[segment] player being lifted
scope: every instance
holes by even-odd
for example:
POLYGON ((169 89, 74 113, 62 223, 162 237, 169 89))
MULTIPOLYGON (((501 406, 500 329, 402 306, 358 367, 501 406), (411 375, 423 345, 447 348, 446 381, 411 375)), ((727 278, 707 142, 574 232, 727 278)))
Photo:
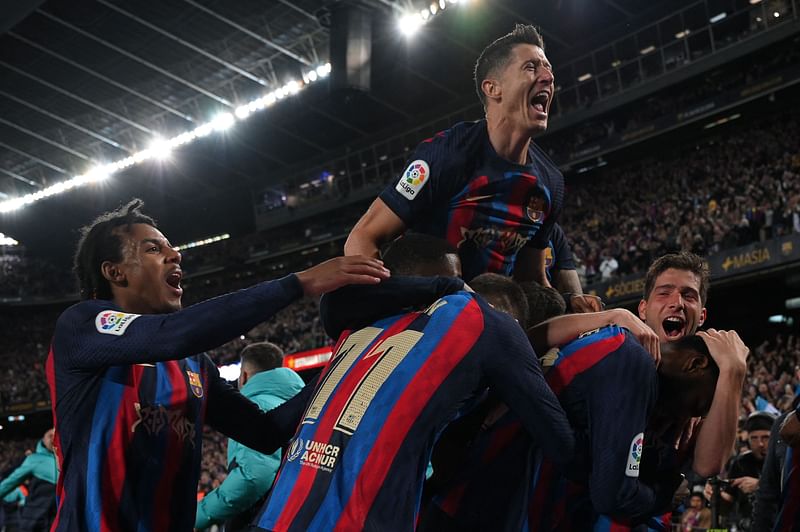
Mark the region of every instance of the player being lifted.
POLYGON ((545 131, 554 91, 553 69, 545 54, 541 34, 532 26, 517 25, 513 31, 488 45, 477 60, 474 76, 476 92, 485 110, 485 119, 453 126, 418 145, 406 170, 395 185, 388 186, 352 230, 345 246, 345 254, 377 255, 380 247, 408 229, 440 237, 457 247, 461 258, 464 278, 468 281, 480 273, 493 272, 548 284, 545 272, 545 253, 553 226, 561 212, 564 192, 563 176, 552 161, 531 139, 545 131))

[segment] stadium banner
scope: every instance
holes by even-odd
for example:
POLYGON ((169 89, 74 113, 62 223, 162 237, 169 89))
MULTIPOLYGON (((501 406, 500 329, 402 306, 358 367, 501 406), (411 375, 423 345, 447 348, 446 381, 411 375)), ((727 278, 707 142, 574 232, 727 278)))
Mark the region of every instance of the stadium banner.
MULTIPOLYGON (((800 234, 793 233, 782 237, 735 248, 711 255, 706 259, 712 281, 733 278, 740 275, 800 261, 800 234)), ((644 291, 645 273, 637 273, 607 282, 594 283, 586 287, 586 293, 599 296, 609 305, 619 304, 641 298, 644 291)))

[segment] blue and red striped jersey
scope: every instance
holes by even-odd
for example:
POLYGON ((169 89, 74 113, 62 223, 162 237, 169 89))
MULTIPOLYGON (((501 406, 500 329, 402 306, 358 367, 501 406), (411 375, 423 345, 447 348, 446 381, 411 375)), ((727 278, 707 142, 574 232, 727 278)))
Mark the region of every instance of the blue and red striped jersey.
POLYGON ((124 530, 157 531, 192 530, 194 520, 201 453, 203 422, 261 452, 272 452, 289 439, 299 419, 280 420, 274 413, 266 414, 223 381, 211 360, 201 353, 246 332, 303 294, 295 275, 283 279, 224 296, 169 314, 138 315, 123 312, 110 301, 98 300, 83 301, 67 309, 58 319, 46 367, 56 429, 54 443, 61 472, 57 486, 58 513, 52 530, 124 530))
POLYGON ((576 459, 569 471, 547 459, 538 448, 538 439, 523 432, 513 412, 506 413, 480 433, 472 447, 472 454, 463 469, 443 491, 434 497, 434 503, 466 530, 591 530, 595 509, 636 516, 654 505, 654 492, 639 482, 638 471, 646 422, 657 397, 657 375, 652 359, 628 331, 616 326, 609 326, 583 335, 561 349, 546 375, 547 381, 561 402, 576 433, 588 440, 588 457, 576 459), (584 481, 567 481, 567 472, 572 479, 589 477, 584 481))
POLYGON ((441 298, 423 312, 412 312, 380 320, 367 327, 342 336, 307 408, 295 438, 285 454, 284 461, 264 510, 255 523, 263 529, 281 531, 330 530, 414 530, 421 494, 432 447, 444 427, 483 394, 487 384, 503 389, 501 397, 518 415, 527 430, 543 434, 542 449, 555 459, 569 460, 575 443, 567 419, 545 382, 537 360, 523 331, 510 316, 495 311, 477 295, 462 291, 441 298))
POLYGON ((786 451, 783 468, 783 476, 781 490, 781 498, 780 509, 777 515, 774 527, 772 532, 800 532, 800 453, 798 449, 787 446, 786 451))
POLYGON ((417 145, 407 168, 396 183, 386 188, 380 197, 403 221, 410 229, 443 238, 459 249, 464 279, 468 280, 482 273, 493 272, 510 275, 513 271, 517 251, 528 244, 540 250, 547 247, 553 225, 559 217, 563 202, 564 188, 563 176, 556 166, 536 144, 531 141, 526 165, 515 164, 498 156, 488 139, 486 120, 460 123, 417 145))

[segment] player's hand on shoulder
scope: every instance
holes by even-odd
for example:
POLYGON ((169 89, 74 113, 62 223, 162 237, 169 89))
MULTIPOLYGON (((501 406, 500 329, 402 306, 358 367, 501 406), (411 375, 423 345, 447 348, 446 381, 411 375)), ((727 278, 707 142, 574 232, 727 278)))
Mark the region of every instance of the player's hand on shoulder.
POLYGON ((569 294, 570 299, 569 303, 571 308, 574 313, 580 313, 599 312, 604 310, 605 306, 600 297, 598 296, 586 294, 569 294))
POLYGON ((780 429, 780 437, 791 447, 800 447, 800 421, 796 412, 788 415, 783 422, 780 429))
POLYGON ((376 258, 367 257, 362 255, 354 255, 352 256, 338 257, 328 260, 296 274, 305 294, 309 296, 317 296, 337 289, 349 284, 376 284, 390 276, 390 271, 383 266, 383 262, 376 258))
POLYGON ((628 329, 645 349, 650 353, 654 360, 656 365, 660 364, 661 358, 660 345, 660 341, 657 334, 646 324, 638 317, 631 312, 625 309, 614 309, 614 323, 619 326, 628 329))
POLYGON ((711 329, 697 333, 705 342, 712 357, 721 371, 732 371, 744 375, 746 371, 747 364, 747 360, 750 350, 741 339, 736 331, 730 331, 711 329))

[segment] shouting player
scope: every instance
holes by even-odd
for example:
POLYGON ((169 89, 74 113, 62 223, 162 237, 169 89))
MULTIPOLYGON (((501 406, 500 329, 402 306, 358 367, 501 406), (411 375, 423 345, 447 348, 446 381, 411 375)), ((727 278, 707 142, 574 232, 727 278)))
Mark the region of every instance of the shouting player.
POLYGON ((532 26, 517 25, 513 31, 488 45, 477 60, 474 76, 478 96, 485 109, 485 120, 459 124, 424 141, 416 148, 409 165, 396 184, 385 189, 353 229, 345 245, 345 253, 377 256, 379 247, 408 229, 443 238, 458 248, 466 281, 484 272, 494 272, 548 284, 545 272, 545 253, 553 225, 561 212, 564 190, 563 177, 555 165, 531 139, 545 131, 554 91, 553 69, 545 54, 541 34, 532 26))
MULTIPOLYGON (((328 366, 324 370, 276 481, 258 526, 267 530, 414 530, 425 474, 433 444, 446 425, 483 394, 487 382, 496 385, 503 400, 515 411, 528 431, 536 434, 546 455, 558 462, 570 460, 575 443, 564 413, 543 380, 540 367, 522 329, 514 320, 524 321, 527 305, 521 288, 508 278, 495 276, 488 301, 464 289, 440 298, 426 309, 383 318, 360 330, 344 333, 328 366)), ((340 316, 351 306, 369 306, 367 302, 399 297, 413 288, 413 278, 406 284, 387 254, 386 261, 396 274, 376 291, 343 291, 329 296, 322 306, 324 322, 329 314, 340 316)), ((463 282, 453 278, 449 281, 459 288, 463 282)))
POLYGON ((135 200, 115 211, 101 216, 85 228, 75 258, 83 301, 67 309, 58 319, 46 367, 56 429, 55 444, 61 472, 57 482, 58 511, 53 530, 135 530, 146 531, 191 530, 194 522, 204 422, 259 452, 272 453, 289 438, 297 421, 262 411, 225 382, 210 359, 201 353, 239 336, 303 295, 317 295, 349 283, 376 283, 389 276, 378 260, 361 257, 338 258, 298 273, 181 309, 181 255, 156 227, 153 220, 140 212, 141 201, 135 200))

